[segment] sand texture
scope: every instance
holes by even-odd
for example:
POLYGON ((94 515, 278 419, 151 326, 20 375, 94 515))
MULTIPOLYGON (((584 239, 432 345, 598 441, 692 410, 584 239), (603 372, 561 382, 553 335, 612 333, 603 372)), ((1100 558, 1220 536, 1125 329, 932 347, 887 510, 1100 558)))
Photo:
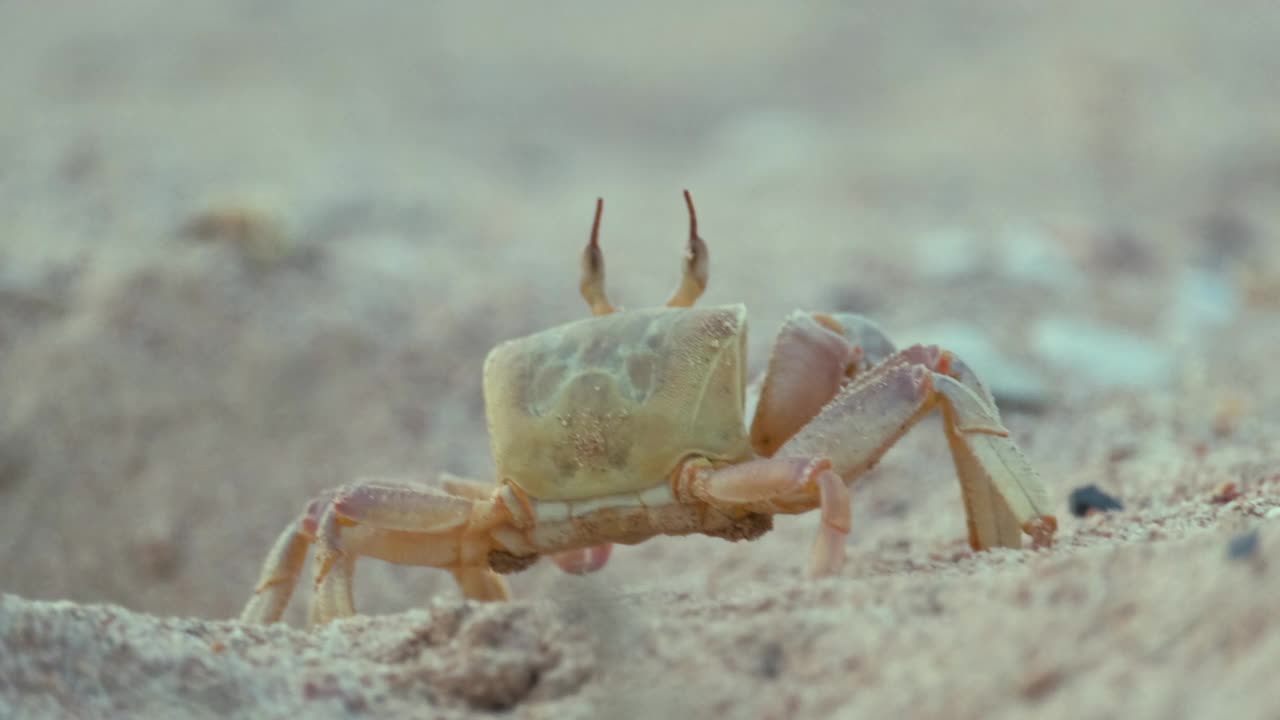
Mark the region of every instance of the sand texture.
POLYGON ((0 717, 1057 718, 1280 718, 1280 185, 1278 6, 1176 2, 1061 7, 1041 14, 1002 3, 749 9, 731 3, 661 4, 623 13, 598 3, 483 10, 439 5, 338 8, 298 2, 31 4, 0 6, 0 717), (306 631, 307 581, 278 625, 236 622, 270 543, 315 493, 367 475, 432 482, 439 472, 493 478, 481 393, 481 362, 493 344, 584 316, 577 267, 597 195, 606 198, 601 239, 613 301, 629 308, 662 303, 676 283, 685 232, 684 187, 692 191, 712 262, 705 304, 748 303, 752 372, 763 369, 773 334, 793 308, 867 313, 898 342, 937 342, 961 355, 998 396, 1007 425, 1048 486, 1061 528, 1051 549, 969 551, 959 491, 939 419, 928 417, 855 486, 847 562, 837 577, 810 582, 803 573, 817 517, 779 517, 774 531, 753 542, 668 537, 618 549, 600 573, 568 577, 546 561, 512 577, 513 603, 464 602, 447 572, 362 561, 355 586, 360 617, 306 631), (1122 502, 1121 510, 1073 516, 1070 494, 1091 484, 1122 502))

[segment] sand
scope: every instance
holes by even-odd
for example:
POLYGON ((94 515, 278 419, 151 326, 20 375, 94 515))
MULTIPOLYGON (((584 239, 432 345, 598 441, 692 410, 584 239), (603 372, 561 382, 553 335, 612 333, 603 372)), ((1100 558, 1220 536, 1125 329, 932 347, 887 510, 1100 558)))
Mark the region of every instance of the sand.
POLYGON ((1000 4, 790 11, 711 3, 618 13, 598 4, 519 11, 222 3, 199 9, 134 2, 0 10, 0 580, 0 717, 618 717, 1277 718, 1280 642, 1280 385, 1272 376, 1280 340, 1280 113, 1271 4, 1243 3, 1228 14, 1206 3, 1081 4, 1041 14, 1000 4), (954 473, 937 420, 927 419, 854 488, 853 527, 840 576, 813 582, 802 576, 817 517, 780 518, 774 531, 751 543, 669 537, 618 550, 601 573, 571 578, 545 562, 511 578, 516 600, 503 606, 464 602, 444 572, 363 561, 356 577, 360 616, 309 633, 302 627, 308 588, 300 588, 283 624, 257 628, 235 622, 271 541, 314 493, 362 476, 491 478, 479 366, 494 343, 582 316, 576 264, 597 195, 606 198, 602 238, 613 299, 628 308, 660 303, 675 284, 685 223, 681 189, 691 189, 712 260, 706 303, 748 303, 752 368, 762 369, 773 332, 794 307, 867 313, 901 343, 938 342, 960 353, 997 393, 1007 423, 1050 489, 1061 526, 1055 546, 1039 550, 970 552, 954 473), (1123 510, 1073 517, 1069 494, 1091 483, 1122 501, 1123 510))

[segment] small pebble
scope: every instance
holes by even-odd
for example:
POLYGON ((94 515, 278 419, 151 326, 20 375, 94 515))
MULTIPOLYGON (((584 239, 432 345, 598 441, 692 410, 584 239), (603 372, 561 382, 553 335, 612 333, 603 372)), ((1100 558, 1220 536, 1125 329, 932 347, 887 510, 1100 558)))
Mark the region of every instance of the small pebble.
POLYGON ((1259 538, 1258 530, 1256 529, 1235 536, 1229 541, 1228 548, 1228 557, 1233 560, 1244 560, 1256 556, 1259 538))
POLYGON ((232 248, 254 268, 264 269, 276 266, 291 253, 291 240, 277 214, 254 203, 230 202, 209 207, 192 215, 180 228, 180 234, 187 239, 212 244, 223 244, 232 248))
POLYGON ((1102 512, 1123 510, 1123 505, 1119 500, 1104 492, 1093 483, 1073 490, 1069 499, 1070 511, 1077 517, 1083 517, 1092 512, 1102 512))
POLYGON ((780 644, 776 642, 770 642, 765 645, 760 659, 759 672, 762 677, 770 680, 775 679, 781 674, 784 663, 784 655, 783 650, 780 644))
POLYGON ((1031 702, 1037 702, 1047 697, 1063 684, 1065 676, 1061 670, 1051 669, 1034 675, 1022 686, 1022 696, 1031 702))
POLYGON ((1223 504, 1239 498, 1242 494, 1235 482, 1225 482, 1216 488, 1210 498, 1211 503, 1223 504))

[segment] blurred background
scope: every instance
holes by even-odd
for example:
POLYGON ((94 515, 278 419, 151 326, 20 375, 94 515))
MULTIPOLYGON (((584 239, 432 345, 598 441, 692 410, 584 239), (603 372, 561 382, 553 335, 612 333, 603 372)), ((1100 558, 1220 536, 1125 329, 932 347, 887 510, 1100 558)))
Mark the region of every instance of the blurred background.
MULTIPOLYGON (((481 402, 480 365, 493 343, 586 315, 577 293, 577 261, 597 195, 606 198, 601 240, 614 302, 631 307, 660 303, 676 282, 687 220, 679 192, 691 189, 712 261, 707 303, 748 302, 754 367, 762 368, 773 331, 793 308, 866 312, 901 342, 938 341, 963 355, 998 394, 1008 421, 1058 497, 1080 483, 1108 482, 1142 501, 1171 493, 1160 465, 1118 477, 1109 462, 1216 443, 1235 461, 1275 450, 1263 421, 1280 419, 1273 369, 1280 307, 1280 5, 1262 1, 1225 4, 1156 0, 1037 8, 1034 3, 824 3, 805 8, 735 3, 651 3, 623 10, 603 3, 447 4, 228 2, 181 6, 160 2, 0 4, 0 592, 109 603, 160 613, 233 616, 249 593, 269 543, 314 492, 362 475, 492 477, 481 402)), ((664 539, 619 553, 596 578, 566 579, 540 566, 516 578, 517 592, 797 575, 814 520, 801 518, 751 547, 707 539, 664 539)), ((944 543, 964 534, 946 446, 929 423, 889 456, 855 509, 855 545, 905 538, 944 543)), ((443 573, 363 563, 357 600, 370 612, 401 609, 453 590, 443 573)))

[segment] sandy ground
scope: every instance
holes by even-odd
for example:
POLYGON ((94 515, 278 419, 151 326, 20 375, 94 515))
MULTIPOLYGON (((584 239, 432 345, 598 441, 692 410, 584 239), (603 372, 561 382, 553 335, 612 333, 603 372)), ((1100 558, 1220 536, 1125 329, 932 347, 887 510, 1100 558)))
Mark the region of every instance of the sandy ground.
POLYGON ((471 717, 506 711, 520 717, 1279 718, 1280 630, 1280 385, 1272 377, 1280 344, 1280 68, 1275 4, 1155 2, 1037 12, 1000 3, 836 7, 805 13, 702 2, 623 15, 601 5, 554 3, 535 12, 237 2, 190 9, 139 2, 0 7, 0 592, 0 717, 471 717), (937 341, 959 352, 997 392, 1012 430, 1052 491, 1062 529, 1052 550, 969 552, 957 486, 937 421, 924 421, 856 488, 848 563, 839 577, 812 583, 801 576, 816 517, 786 518, 755 543, 668 537, 621 549, 599 574, 568 578, 545 562, 513 578, 518 600, 502 607, 464 603, 444 572, 362 563, 356 593, 363 616, 310 634, 300 629, 307 592, 301 589, 283 625, 250 628, 234 622, 271 540, 313 493, 363 475, 492 477, 480 395, 480 362, 493 343, 586 314, 576 293, 577 258, 597 195, 607 198, 602 239, 615 300, 630 307, 659 303, 674 285, 686 220, 679 190, 692 189, 713 263, 706 303, 748 302, 754 367, 762 367, 773 331, 794 307, 868 313, 901 342, 937 341), (1073 518, 1067 495, 1092 483, 1121 499, 1124 511, 1073 518))

